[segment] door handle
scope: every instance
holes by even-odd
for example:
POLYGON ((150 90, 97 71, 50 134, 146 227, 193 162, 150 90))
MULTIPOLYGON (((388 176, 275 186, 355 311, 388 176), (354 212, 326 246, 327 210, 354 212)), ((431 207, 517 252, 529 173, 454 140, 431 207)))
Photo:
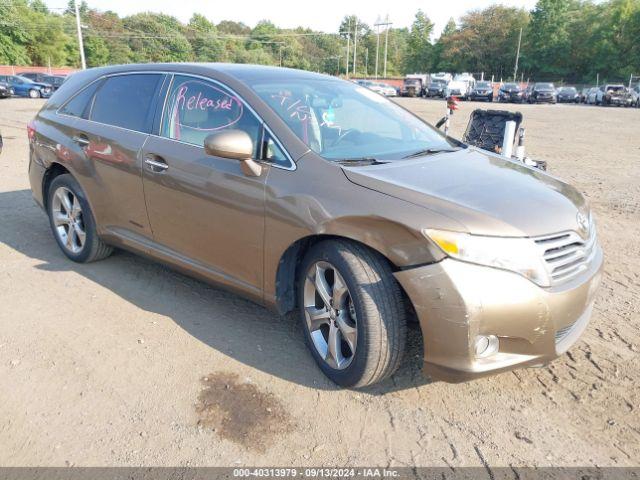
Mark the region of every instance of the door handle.
POLYGON ((151 170, 157 173, 163 172, 169 168, 168 164, 160 157, 153 155, 146 155, 144 161, 145 164, 149 166, 151 170))
POLYGON ((84 135, 80 134, 73 137, 72 140, 80 146, 84 148, 89 146, 90 142, 88 138, 84 135))

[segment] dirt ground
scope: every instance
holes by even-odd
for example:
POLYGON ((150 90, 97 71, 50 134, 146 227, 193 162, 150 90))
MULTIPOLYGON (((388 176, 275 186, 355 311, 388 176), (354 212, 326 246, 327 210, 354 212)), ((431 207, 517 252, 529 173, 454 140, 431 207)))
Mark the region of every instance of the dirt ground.
MULTIPOLYGON (((366 391, 341 391, 325 379, 306 350, 295 319, 279 317, 247 301, 132 254, 119 251, 103 262, 80 266, 65 259, 53 240, 45 214, 33 203, 28 186, 26 124, 42 102, 14 98, 0 101, 0 127, 6 143, 0 162, 0 466, 133 466, 346 465, 407 466, 637 466, 640 458, 640 168, 640 110, 566 105, 508 106, 524 113, 529 154, 548 161, 550 172, 571 182, 587 195, 594 209, 607 263, 592 322, 581 340, 565 355, 546 368, 522 370, 460 385, 433 382, 422 376, 419 331, 411 329, 406 360, 393 379, 366 391)), ((401 98, 400 102, 433 123, 443 114, 443 101, 401 98)), ((453 135, 460 135, 475 104, 464 102, 452 121, 453 135)), ((538 208, 522 199, 523 215, 538 208)))

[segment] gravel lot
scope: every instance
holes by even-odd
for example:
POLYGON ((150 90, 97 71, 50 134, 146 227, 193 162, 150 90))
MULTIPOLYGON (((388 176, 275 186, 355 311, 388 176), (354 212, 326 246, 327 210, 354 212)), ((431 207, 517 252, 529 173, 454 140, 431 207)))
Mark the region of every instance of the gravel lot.
MULTIPOLYGON (((606 259, 605 274, 592 321, 581 342, 547 368, 523 370, 465 384, 434 383, 421 375, 420 337, 413 327, 406 362, 392 380, 367 391, 339 391, 324 378, 306 350, 295 319, 279 317, 240 298, 128 253, 117 252, 105 261, 81 266, 66 260, 52 238, 45 214, 33 203, 28 186, 26 124, 42 103, 38 100, 0 100, 0 127, 6 143, 0 162, 0 466, 246 465, 511 466, 637 466, 640 458, 640 237, 640 110, 567 105, 505 106, 523 112, 529 154, 549 162, 549 171, 573 183, 588 196, 595 211, 606 259)), ((443 101, 400 98, 399 102, 433 123, 444 113, 443 101)), ((476 104, 463 103, 452 121, 453 135, 461 135, 476 104)), ((522 199, 523 215, 538 208, 522 199)))

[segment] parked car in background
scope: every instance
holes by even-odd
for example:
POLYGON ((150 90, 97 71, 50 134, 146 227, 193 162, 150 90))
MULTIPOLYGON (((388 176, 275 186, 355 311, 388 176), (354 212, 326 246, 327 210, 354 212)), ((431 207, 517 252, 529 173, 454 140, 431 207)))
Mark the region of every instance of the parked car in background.
POLYGON ((491 102, 493 101, 493 86, 492 82, 486 81, 479 81, 471 91, 469 95, 469 99, 478 101, 479 100, 491 102))
POLYGON ((48 73, 38 72, 30 72, 26 71, 28 72, 21 72, 17 73, 17 75, 25 78, 29 78, 31 80, 35 82, 45 83, 45 77, 48 77, 52 75, 48 73))
POLYGON ((629 107, 633 105, 633 99, 632 95, 624 85, 620 84, 606 84, 598 88, 596 95, 596 104, 608 106, 609 105, 629 107))
MULTIPOLYGON (((253 65, 176 63, 130 65, 90 69, 76 74, 43 107, 29 124, 29 181, 34 199, 47 213, 53 239, 69 260, 84 263, 107 258, 115 245, 141 253, 240 294, 283 314, 295 312, 310 353, 324 375, 343 387, 363 387, 389 378, 401 363, 406 344, 407 315, 415 316, 422 330, 424 369, 433 379, 464 381, 520 367, 546 364, 568 350, 587 328, 601 277, 603 258, 589 204, 578 190, 552 176, 447 137, 395 103, 353 83, 305 71, 253 65)), ((283 350, 292 339, 282 334, 283 350)))
POLYGON ((63 84, 67 77, 66 76, 56 75, 49 75, 44 77, 42 81, 43 83, 47 83, 51 85, 53 89, 53 91, 56 91, 63 84))
POLYGON ((637 84, 632 90, 632 94, 634 98, 634 105, 636 108, 640 108, 640 84, 637 84))
POLYGON ((394 87, 390 85, 383 82, 377 82, 375 86, 377 90, 375 88, 371 88, 372 90, 377 91, 383 95, 387 97, 393 97, 397 96, 397 89, 394 87))
POLYGON ((560 87, 557 92, 557 99, 558 103, 580 103, 580 95, 575 87, 569 86, 560 87))
POLYGON ((32 98, 47 98, 51 96, 53 90, 50 84, 34 82, 28 78, 15 75, 0 75, 0 82, 6 82, 13 90, 15 95, 32 98))
POLYGON ((591 87, 586 94, 585 103, 590 105, 594 105, 597 103, 597 99, 598 87, 591 87))
POLYGON ((357 84, 385 96, 396 96, 397 92, 396 89, 386 84, 380 82, 376 82, 371 80, 355 80, 357 84))
POLYGON ((592 87, 584 87, 579 93, 580 99, 579 97, 580 103, 586 103, 588 93, 591 88, 592 87))
POLYGON ((534 84, 534 85, 530 95, 528 98, 529 103, 550 103, 555 104, 557 101, 557 93, 555 87, 553 83, 543 82, 538 82, 534 84))
POLYGON ((501 102, 505 102, 522 103, 523 101, 524 92, 518 83, 506 83, 502 85, 501 84, 498 95, 498 100, 501 102))
POLYGON ((12 96, 13 94, 13 89, 8 83, 1 81, 0 82, 0 98, 7 98, 12 96))
POLYGON ((430 84, 428 86, 424 96, 433 98, 434 97, 444 98, 445 94, 446 86, 448 82, 444 79, 437 79, 431 78, 430 84))

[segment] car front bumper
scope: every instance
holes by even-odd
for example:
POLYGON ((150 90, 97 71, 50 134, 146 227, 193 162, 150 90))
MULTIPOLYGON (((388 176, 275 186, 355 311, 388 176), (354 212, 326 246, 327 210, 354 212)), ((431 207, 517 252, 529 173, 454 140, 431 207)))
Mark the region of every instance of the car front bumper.
POLYGON ((603 260, 602 251, 598 245, 598 250, 587 270, 580 275, 558 286, 542 288, 517 273, 471 264, 448 258, 440 262, 394 273, 412 302, 421 327, 424 344, 424 372, 436 379, 451 382, 461 382, 520 367, 543 365, 567 351, 577 340, 588 324, 596 291, 600 282, 603 260), (498 337, 499 345, 497 352, 487 357, 476 357, 475 342, 479 335, 498 337))
POLYGON ((492 92, 486 92, 479 93, 481 92, 471 92, 469 96, 472 100, 478 99, 487 100, 491 98, 492 96, 492 92))

